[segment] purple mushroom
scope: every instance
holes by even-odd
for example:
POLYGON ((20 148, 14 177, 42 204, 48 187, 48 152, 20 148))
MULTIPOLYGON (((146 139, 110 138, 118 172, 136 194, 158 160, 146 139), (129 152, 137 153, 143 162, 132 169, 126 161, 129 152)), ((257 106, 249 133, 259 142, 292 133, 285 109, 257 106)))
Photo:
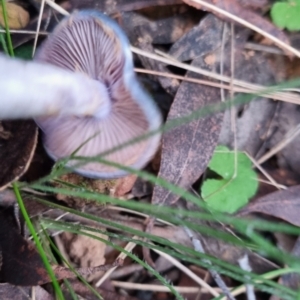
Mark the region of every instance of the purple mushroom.
MULTIPOLYGON (((96 11, 88 10, 75 13, 61 21, 53 32, 42 45, 36 54, 35 61, 46 63, 83 75, 98 83, 102 98, 98 109, 91 115, 82 116, 78 115, 70 116, 61 115, 55 116, 46 116, 35 118, 38 125, 44 133, 44 144, 49 155, 55 160, 71 156, 75 151, 77 156, 92 157, 99 156, 107 160, 135 168, 141 168, 150 160, 157 150, 161 136, 157 134, 108 154, 109 149, 120 146, 129 141, 159 128, 161 124, 161 116, 153 101, 140 85, 134 73, 132 58, 129 41, 117 23, 105 15, 96 11), (103 153, 108 153, 104 156, 100 156, 103 153)), ((108 165, 93 161, 81 165, 75 171, 85 176, 96 178, 113 178, 125 175, 124 171, 108 165)), ((70 160, 67 164, 71 167, 78 164, 78 159, 70 160)))

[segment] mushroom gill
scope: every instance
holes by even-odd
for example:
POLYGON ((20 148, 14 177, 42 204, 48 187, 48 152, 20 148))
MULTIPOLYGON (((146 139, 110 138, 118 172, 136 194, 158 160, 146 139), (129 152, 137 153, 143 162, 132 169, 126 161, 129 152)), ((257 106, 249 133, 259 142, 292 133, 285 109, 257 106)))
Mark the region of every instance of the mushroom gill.
MULTIPOLYGON (((117 23, 97 11, 88 10, 74 13, 59 24, 39 49, 35 58, 37 61, 51 64, 70 71, 84 74, 92 80, 99 82, 99 88, 103 89, 103 98, 109 98, 109 102, 102 100, 104 104, 91 115, 85 116, 65 116, 36 118, 37 123, 44 133, 44 144, 47 151, 52 158, 56 160, 73 155, 83 157, 100 157, 110 161, 135 168, 141 168, 150 160, 155 153, 159 144, 160 138, 158 134, 120 148, 116 151, 109 152, 109 150, 123 145, 136 138, 146 134, 150 131, 158 129, 161 124, 161 116, 154 102, 142 88, 135 76, 129 42, 117 23)), ((75 171, 86 176, 96 178, 112 178, 122 176, 126 174, 123 170, 95 161, 83 163, 77 168, 78 160, 70 158, 68 166, 75 166, 75 171)))

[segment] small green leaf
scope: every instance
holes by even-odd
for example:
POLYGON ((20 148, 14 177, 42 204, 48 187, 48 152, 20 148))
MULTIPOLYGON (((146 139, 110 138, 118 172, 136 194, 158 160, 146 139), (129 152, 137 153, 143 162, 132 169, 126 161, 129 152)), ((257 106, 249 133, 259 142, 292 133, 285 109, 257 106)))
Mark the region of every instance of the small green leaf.
POLYGON ((25 60, 32 60, 32 54, 33 46, 31 45, 26 44, 18 47, 14 50, 15 56, 16 57, 21 58, 25 60))
POLYGON ((246 154, 239 152, 237 154, 237 169, 235 175, 235 153, 231 151, 226 147, 222 146, 218 146, 208 166, 208 168, 222 177, 221 179, 207 179, 203 184, 201 192, 203 198, 211 208, 222 212, 233 213, 245 205, 246 205, 250 198, 254 196, 258 187, 257 174, 252 170, 251 165, 252 165, 251 161, 246 154))
POLYGON ((289 1, 281 2, 275 2, 271 9, 271 17, 274 23, 279 27, 283 29, 286 28, 290 31, 295 31, 300 30, 300 0, 287 0, 289 1))

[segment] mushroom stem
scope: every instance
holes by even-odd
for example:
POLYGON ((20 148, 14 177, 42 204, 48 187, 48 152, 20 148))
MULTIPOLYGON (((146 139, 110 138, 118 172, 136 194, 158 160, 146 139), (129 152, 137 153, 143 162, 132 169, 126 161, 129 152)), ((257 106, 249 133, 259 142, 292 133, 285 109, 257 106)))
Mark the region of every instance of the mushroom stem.
POLYGON ((34 118, 44 116, 88 116, 95 115, 95 112, 102 112, 97 115, 101 118, 109 114, 111 105, 107 89, 105 85, 98 81, 91 79, 85 74, 71 72, 48 64, 29 61, 23 61, 19 59, 13 59, 0 54, 0 119, 34 118))

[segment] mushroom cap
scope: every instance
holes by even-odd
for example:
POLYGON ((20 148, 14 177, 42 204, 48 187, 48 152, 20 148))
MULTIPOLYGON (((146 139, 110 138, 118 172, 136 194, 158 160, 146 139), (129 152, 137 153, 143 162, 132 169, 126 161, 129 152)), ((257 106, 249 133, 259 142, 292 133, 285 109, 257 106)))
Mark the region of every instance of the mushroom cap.
MULTIPOLYGON (((117 23, 105 15, 93 10, 87 10, 77 12, 62 20, 39 49, 34 59, 76 72, 81 72, 93 80, 97 80, 100 84, 105 86, 107 94, 102 97, 109 97, 110 101, 109 108, 106 104, 92 116, 76 116, 42 117, 35 120, 44 133, 44 145, 49 155, 55 160, 73 155, 83 157, 97 157, 134 168, 142 168, 154 155, 160 142, 160 133, 131 144, 110 153, 109 150, 123 145, 134 139, 159 128, 161 124, 161 115, 152 99, 141 87, 135 75, 129 41, 117 23)), ((114 178, 126 175, 126 171, 94 161, 85 163, 74 169, 74 171, 85 176, 95 178, 114 178)), ((69 167, 75 166, 80 161, 71 158, 68 162, 69 167)))

